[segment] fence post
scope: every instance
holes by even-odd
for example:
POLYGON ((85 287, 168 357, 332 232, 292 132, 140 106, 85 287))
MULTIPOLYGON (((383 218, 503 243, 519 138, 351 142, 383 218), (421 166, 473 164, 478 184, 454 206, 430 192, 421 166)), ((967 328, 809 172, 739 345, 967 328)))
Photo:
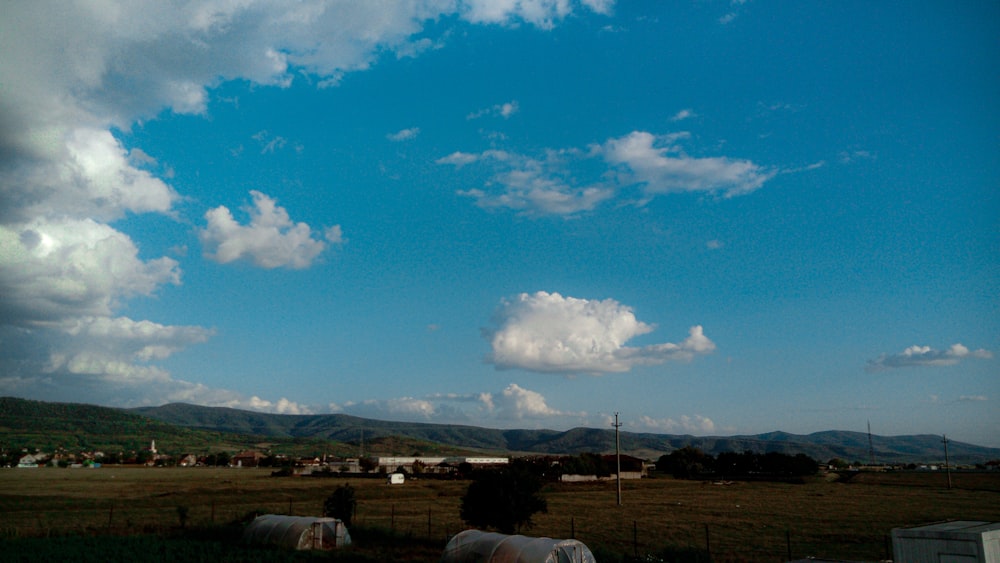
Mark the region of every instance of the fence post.
POLYGON ((428 538, 432 538, 432 526, 431 513, 431 509, 432 508, 428 507, 427 518, 427 534, 428 538))
POLYGON ((571 517, 571 530, 570 539, 575 539, 575 517, 571 517))
POLYGON ((705 532, 706 551, 709 562, 712 559, 711 554, 711 548, 709 528, 707 522, 704 526, 705 532))
POLYGON ((637 521, 633 520, 633 545, 634 556, 637 560, 639 556, 638 552, 637 529, 637 521))

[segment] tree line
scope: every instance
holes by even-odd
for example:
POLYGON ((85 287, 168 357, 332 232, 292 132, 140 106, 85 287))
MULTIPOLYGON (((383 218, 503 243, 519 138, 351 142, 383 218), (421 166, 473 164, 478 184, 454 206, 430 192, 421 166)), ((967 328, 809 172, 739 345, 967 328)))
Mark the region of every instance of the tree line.
POLYGON ((805 454, 790 455, 777 452, 759 453, 748 451, 742 453, 730 452, 723 452, 714 457, 695 447, 687 446, 660 457, 655 464, 657 470, 681 479, 699 479, 708 478, 731 479, 780 479, 799 478, 816 474, 820 468, 818 462, 805 454))

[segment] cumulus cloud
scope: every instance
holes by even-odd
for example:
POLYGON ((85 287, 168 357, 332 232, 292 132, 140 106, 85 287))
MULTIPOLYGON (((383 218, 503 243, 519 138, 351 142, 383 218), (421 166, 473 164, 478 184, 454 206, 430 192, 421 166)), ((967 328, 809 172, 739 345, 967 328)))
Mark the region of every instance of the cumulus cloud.
POLYGON ((968 358, 987 359, 992 358, 992 353, 984 349, 970 350, 959 342, 944 350, 939 350, 926 346, 913 345, 907 348, 902 352, 897 354, 883 354, 877 358, 868 361, 866 367, 867 371, 880 371, 888 369, 927 366, 952 366, 968 358))
POLYGON ((420 397, 408 397, 350 402, 332 406, 336 411, 369 418, 426 422, 506 426, 533 421, 554 424, 585 420, 586 413, 560 410, 549 405, 545 397, 539 392, 512 383, 498 391, 460 394, 456 393, 435 393, 420 397))
MULTIPOLYGON (((241 225, 236 221, 228 208, 222 206, 209 210, 205 216, 208 225, 198 234, 205 247, 205 256, 221 263, 227 263, 242 259, 250 260, 257 266, 269 269, 281 267, 300 269, 309 267, 313 261, 326 247, 326 242, 313 237, 313 230, 305 222, 293 223, 285 209, 277 205, 273 199, 258 191, 251 191, 254 206, 245 210, 250 216, 249 225, 241 225)), ((334 227, 327 232, 326 238, 333 243, 339 243, 341 238, 340 227, 334 227)))
POLYGON ((692 326, 686 339, 679 343, 666 343, 635 347, 624 345, 633 338, 650 332, 655 328, 637 320, 631 308, 612 299, 600 300, 581 299, 540 291, 533 294, 524 293, 511 300, 505 300, 497 313, 497 326, 489 335, 492 351, 487 360, 500 369, 518 368, 538 372, 572 374, 578 373, 599 374, 613 372, 626 372, 638 365, 653 365, 673 360, 688 361, 698 355, 712 353, 716 345, 705 336, 701 326, 692 326))
POLYGON ((700 415, 681 415, 678 419, 668 418, 658 419, 643 415, 636 422, 629 425, 640 431, 650 431, 664 433, 709 434, 716 431, 715 423, 710 419, 700 415))
MULTIPOLYGON (((551 29, 557 21, 563 19, 572 12, 574 3, 566 0, 522 0, 514 1, 475 0, 460 2, 460 12, 463 18, 474 23, 497 24, 506 25, 523 21, 544 29, 551 29)), ((580 4, 598 13, 609 13, 614 3, 613 0, 581 0, 580 4)))
POLYGON ((429 421, 438 413, 438 409, 431 400, 409 397, 400 397, 388 399, 368 400, 357 402, 346 402, 343 406, 343 411, 352 415, 370 418, 383 419, 429 421))
POLYGON ((776 173, 750 161, 723 157, 692 157, 685 154, 679 143, 691 136, 685 132, 657 136, 648 132, 636 131, 622 137, 613 138, 584 150, 576 148, 547 150, 539 158, 493 149, 478 153, 455 152, 435 162, 460 168, 478 164, 488 172, 484 187, 457 191, 459 195, 474 199, 479 207, 490 209, 510 209, 526 215, 558 215, 569 216, 593 210, 633 186, 643 192, 638 202, 643 203, 658 195, 682 192, 716 193, 728 197, 749 193, 759 188, 776 173), (603 166, 594 167, 595 158, 603 162, 603 166))
POLYGON ((0 313, 0 322, 25 325, 64 320, 84 315, 110 315, 126 298, 151 295, 162 284, 180 284, 180 272, 176 261, 166 257, 148 261, 140 260, 136 246, 129 237, 107 225, 88 219, 49 219, 40 217, 28 223, 0 226, 0 313))
POLYGON ((548 405, 544 396, 537 392, 526 389, 512 383, 492 399, 501 419, 515 420, 573 415, 579 415, 583 413, 573 413, 563 412, 553 408, 548 405))
MULTIPOLYGON (((425 23, 447 15, 490 25, 551 27, 577 9, 607 14, 612 4, 604 0, 495 2, 487 0, 346 3, 323 0, 307 0, 290 5, 278 2, 165 2, 142 0, 128 3, 72 3, 18 2, 5 5, 0 24, 0 178, 0 340, 0 390, 46 398, 141 404, 146 400, 185 400, 207 404, 234 404, 293 410, 291 403, 252 401, 234 393, 176 379, 152 363, 208 337, 212 331, 198 327, 174 327, 118 316, 128 299, 152 296, 161 286, 181 283, 181 267, 173 258, 142 258, 137 243, 112 223, 130 214, 159 213, 185 220, 174 206, 183 198, 167 183, 172 172, 141 147, 126 148, 120 133, 163 113, 206 114, 211 90, 223 82, 240 79, 258 85, 288 87, 295 76, 312 75, 321 86, 335 84, 346 73, 367 69, 384 52, 410 57, 436 45, 416 36, 425 23), (99 382, 109 378, 119 382, 113 398, 99 382), (147 387, 128 386, 141 379, 147 387)), ((295 223, 267 196, 255 194, 250 224, 241 226, 223 206, 209 211, 202 235, 209 257, 223 262, 245 258, 263 267, 306 268, 325 247, 342 241, 340 227, 325 229, 323 241, 305 223, 295 223)), ((287 138, 264 134, 257 139, 264 154, 289 146, 287 138)), ((516 111, 516 105, 499 111, 502 117, 516 111)))
POLYGON ((312 410, 307 407, 283 397, 274 402, 260 398, 253 395, 250 399, 244 401, 240 400, 230 401, 230 408, 237 408, 254 410, 279 414, 290 414, 294 415, 313 414, 312 410))

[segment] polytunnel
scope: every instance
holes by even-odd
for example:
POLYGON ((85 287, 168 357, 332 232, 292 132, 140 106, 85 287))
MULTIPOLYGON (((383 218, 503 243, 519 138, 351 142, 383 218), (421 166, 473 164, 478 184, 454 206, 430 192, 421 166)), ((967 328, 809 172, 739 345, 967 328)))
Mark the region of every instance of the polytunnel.
POLYGON ((454 536, 446 546, 441 559, 441 563, 596 563, 594 556, 587 546, 578 540, 570 539, 555 539, 543 537, 529 537, 521 535, 508 535, 477 530, 466 530, 454 536))
POLYGON ((244 542, 254 545, 270 545, 299 550, 321 549, 328 550, 351 544, 351 538, 344 523, 339 519, 268 514, 259 516, 248 525, 243 534, 244 542))

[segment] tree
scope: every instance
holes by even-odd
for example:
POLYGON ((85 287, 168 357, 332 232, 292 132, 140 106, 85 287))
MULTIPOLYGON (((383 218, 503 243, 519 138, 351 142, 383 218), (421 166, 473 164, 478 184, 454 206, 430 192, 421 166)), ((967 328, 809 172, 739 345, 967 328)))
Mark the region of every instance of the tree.
POLYGON ((357 502, 356 501, 354 489, 351 485, 347 484, 338 487, 324 502, 324 515, 330 517, 336 518, 344 522, 345 525, 350 526, 352 517, 355 511, 357 502))
POLYGON ((712 471, 715 461, 713 457, 692 446, 685 446, 659 458, 656 464, 657 471, 670 472, 675 478, 690 479, 712 471))
POLYGON ((456 469, 456 473, 458 477, 464 479, 469 477, 473 474, 474 466, 468 462, 464 461, 459 463, 456 469))
POLYGON ((367 473, 372 471, 379 467, 378 462, 375 458, 369 457, 362 457, 358 459, 359 467, 362 471, 362 472, 367 473))
POLYGON ((541 479, 531 471, 529 467, 516 461, 507 467, 480 470, 475 472, 466 493, 461 499, 460 516, 467 524, 477 527, 493 528, 502 533, 511 534, 521 530, 522 526, 530 528, 532 524, 531 517, 538 512, 547 512, 547 501, 539 495, 542 485, 541 479))
POLYGON ((582 453, 578 456, 573 456, 561 458, 560 463, 561 470, 563 474, 574 475, 595 475, 599 477, 609 477, 614 471, 607 462, 601 455, 593 453, 582 453))

